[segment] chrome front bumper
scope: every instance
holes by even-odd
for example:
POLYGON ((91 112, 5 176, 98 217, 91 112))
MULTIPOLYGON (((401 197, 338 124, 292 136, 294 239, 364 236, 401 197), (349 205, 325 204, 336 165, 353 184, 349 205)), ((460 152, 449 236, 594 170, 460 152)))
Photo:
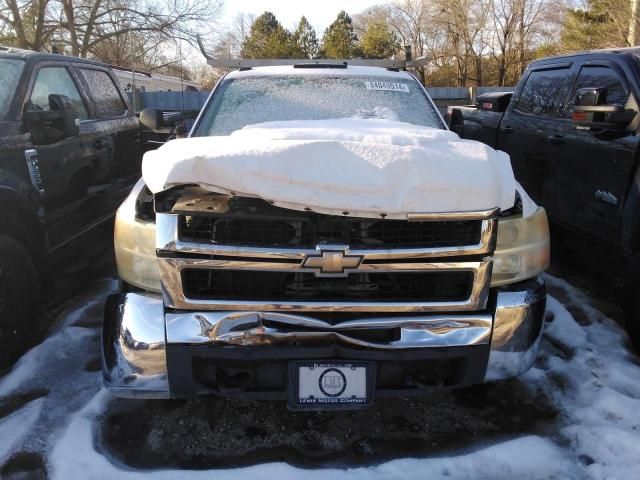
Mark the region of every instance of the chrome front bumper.
POLYGON ((170 398, 174 393, 170 385, 167 351, 203 347, 215 353, 217 347, 234 347, 243 349, 269 346, 334 344, 392 358, 409 352, 428 353, 430 357, 438 356, 449 357, 452 350, 483 348, 489 350, 486 365, 479 366, 485 382, 517 376, 530 368, 536 358, 543 327, 546 291, 542 280, 534 279, 492 291, 488 309, 477 313, 433 314, 382 317, 378 315, 333 323, 305 314, 274 312, 184 311, 166 310, 160 295, 130 293, 110 296, 106 305, 103 332, 103 368, 105 385, 115 396, 143 398, 170 398), (392 339, 374 340, 361 333, 392 329, 396 332, 392 339))

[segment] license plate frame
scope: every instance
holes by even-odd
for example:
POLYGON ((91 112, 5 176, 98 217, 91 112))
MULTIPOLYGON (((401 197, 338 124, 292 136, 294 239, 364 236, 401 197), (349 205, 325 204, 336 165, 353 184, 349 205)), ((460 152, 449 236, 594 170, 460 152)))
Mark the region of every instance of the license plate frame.
POLYGON ((376 363, 368 361, 330 360, 295 360, 288 363, 288 409, 293 410, 353 410, 365 408, 372 404, 374 395, 376 375, 376 363), (315 388, 315 382, 318 382, 317 396, 301 398, 301 373, 308 377, 304 380, 304 389, 315 388), (337 381, 337 385, 331 385, 332 390, 325 389, 326 396, 320 390, 320 386, 328 375, 337 381), (355 389, 358 393, 357 397, 345 397, 349 393, 347 377, 353 382, 355 380, 355 389), (361 382, 364 378, 364 396, 360 395, 362 388, 361 382), (302 371, 309 368, 309 372, 302 371), (364 372, 357 371, 364 368, 364 372))

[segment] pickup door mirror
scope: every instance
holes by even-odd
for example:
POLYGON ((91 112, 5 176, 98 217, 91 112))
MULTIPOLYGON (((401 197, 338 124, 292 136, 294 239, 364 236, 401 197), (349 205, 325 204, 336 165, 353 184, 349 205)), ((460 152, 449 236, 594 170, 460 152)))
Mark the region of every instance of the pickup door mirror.
POLYGON ((164 120, 162 111, 156 109, 154 108, 148 107, 143 109, 140 113, 140 122, 145 126, 151 130, 158 130, 164 127, 164 120))
POLYGON ((634 110, 618 105, 606 105, 606 96, 607 92, 606 88, 582 88, 577 90, 572 113, 572 118, 574 126, 581 129, 614 130, 621 131, 626 129, 634 118, 636 114, 634 110))
POLYGON ((64 95, 56 94, 50 94, 48 98, 50 110, 43 110, 35 108, 32 104, 28 103, 23 112, 23 123, 26 129, 31 135, 32 141, 36 144, 45 144, 54 143, 63 139, 77 135, 79 132, 79 118, 76 110, 70 98, 64 95))
POLYGON ((464 120, 462 112, 458 108, 453 108, 450 115, 449 124, 450 130, 462 137, 463 132, 464 128, 464 120))

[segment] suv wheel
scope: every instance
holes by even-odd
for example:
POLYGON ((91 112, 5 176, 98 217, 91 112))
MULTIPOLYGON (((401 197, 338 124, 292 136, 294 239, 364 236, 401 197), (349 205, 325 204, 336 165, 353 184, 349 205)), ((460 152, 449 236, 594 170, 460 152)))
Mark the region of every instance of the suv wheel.
POLYGON ((29 254, 21 244, 8 235, 0 235, 0 367, 8 366, 25 348, 28 335, 34 324, 33 320, 38 302, 38 280, 36 270, 29 254))

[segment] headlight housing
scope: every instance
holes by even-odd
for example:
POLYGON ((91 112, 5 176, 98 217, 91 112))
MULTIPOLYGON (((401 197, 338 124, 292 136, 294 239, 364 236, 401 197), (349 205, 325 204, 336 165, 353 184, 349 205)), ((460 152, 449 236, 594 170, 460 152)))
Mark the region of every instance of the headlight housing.
POLYGON ((148 291, 161 292, 159 269, 156 254, 155 240, 156 236, 156 226, 154 222, 138 218, 136 204, 145 187, 144 182, 140 179, 118 210, 116 216, 114 234, 114 248, 118 272, 123 281, 148 291))
POLYGON ((521 213, 499 219, 497 241, 494 257, 491 286, 498 286, 513 283, 533 277, 541 273, 549 266, 550 254, 549 228, 546 213, 543 207, 538 207, 536 211, 530 216, 523 218, 521 213))

